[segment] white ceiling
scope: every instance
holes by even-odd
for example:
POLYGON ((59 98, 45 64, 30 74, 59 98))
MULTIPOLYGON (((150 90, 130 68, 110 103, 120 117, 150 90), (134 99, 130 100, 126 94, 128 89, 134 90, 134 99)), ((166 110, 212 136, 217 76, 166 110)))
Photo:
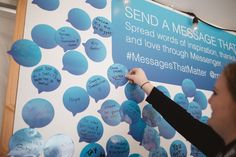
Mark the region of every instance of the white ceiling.
POLYGON ((227 29, 231 29, 236 30, 236 0, 153 0, 155 1, 173 8, 175 8, 178 10, 180 10, 193 13, 198 17, 204 21, 213 25, 227 29))

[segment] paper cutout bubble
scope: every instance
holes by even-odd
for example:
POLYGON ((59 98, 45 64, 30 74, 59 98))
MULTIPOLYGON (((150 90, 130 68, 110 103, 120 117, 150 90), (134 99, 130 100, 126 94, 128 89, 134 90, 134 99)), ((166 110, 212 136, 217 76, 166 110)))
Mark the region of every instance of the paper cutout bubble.
POLYGON ((145 93, 144 92, 140 87, 139 85, 132 83, 127 83, 125 87, 125 97, 126 95, 127 99, 132 100, 138 103, 142 102, 143 101, 145 97, 145 93))
POLYGON ((95 76, 90 77, 86 84, 86 88, 89 95, 95 99, 95 102, 99 102, 98 101, 105 98, 109 95, 110 91, 110 86, 108 80, 102 76, 98 75, 93 75, 95 76))
POLYGON ((100 144, 96 143, 91 143, 87 145, 86 145, 83 149, 80 154, 80 157, 105 157, 106 153, 105 155, 105 151, 104 149, 100 144))
POLYGON ((140 142, 140 146, 141 145, 143 140, 145 129, 147 126, 145 122, 141 119, 137 120, 139 121, 133 123, 129 125, 129 130, 128 134, 132 136, 136 141, 140 142))
POLYGON ((49 11, 51 11, 55 10, 59 7, 60 3, 59 0, 33 0, 32 3, 32 4, 36 4, 37 5, 42 9, 49 11))
POLYGON ((57 43, 55 39, 56 30, 52 27, 48 25, 44 24, 39 24, 37 25, 32 29, 31 34, 32 38, 35 43, 41 47, 47 49, 51 49, 57 46, 57 43))
POLYGON ((142 111, 142 117, 146 124, 152 127, 154 127, 158 126, 159 123, 160 125, 162 118, 162 116, 153 108, 151 104, 146 104, 148 105, 145 105, 142 111))
POLYGON ((163 147, 160 147, 158 148, 154 151, 150 151, 148 157, 168 157, 168 155, 166 151, 163 147))
POLYGON ((42 91, 48 92, 52 91, 58 88, 61 82, 61 75, 58 70, 54 67, 49 65, 41 65, 34 69, 31 75, 31 79, 34 86, 38 89, 38 93, 44 92, 42 91))
POLYGON ((201 122, 205 124, 208 124, 209 117, 207 116, 202 116, 200 119, 201 122))
POLYGON ((82 53, 78 52, 79 51, 69 50, 71 51, 67 51, 64 55, 62 60, 63 64, 63 69, 61 70, 66 70, 70 73, 76 75, 81 75, 85 73, 88 69, 88 62, 87 60, 82 53))
POLYGON ((170 148, 170 153, 171 157, 187 157, 187 150, 186 146, 183 142, 179 140, 176 140, 172 142, 170 148))
POLYGON ((75 30, 69 27, 63 27, 59 29, 58 29, 55 36, 57 44, 61 47, 62 47, 64 51, 76 49, 78 47, 79 47, 81 40, 79 33, 75 30))
POLYGON ((24 128, 15 132, 11 137, 9 143, 9 147, 10 153, 9 151, 8 156, 22 157, 31 156, 36 156, 34 157, 41 156, 39 155, 43 152, 44 142, 42 136, 37 130, 30 128, 24 128))
POLYGON ((120 111, 121 121, 124 121, 128 123, 129 124, 135 123, 139 121, 141 118, 141 111, 137 103, 131 100, 127 100, 125 101, 121 104, 120 111))
POLYGON ((160 138, 159 134, 156 129, 155 129, 152 127, 147 126, 144 131, 143 140, 142 139, 142 144, 146 150, 151 151, 153 151, 157 150, 160 146, 160 138))
POLYGON ((111 82, 111 83, 115 85, 115 88, 119 88, 117 87, 122 86, 125 85, 128 81, 129 80, 125 77, 128 72, 128 70, 124 65, 116 63, 116 64, 111 65, 108 69, 107 72, 108 78, 111 82))
POLYGON ((108 99, 110 100, 106 100, 102 105, 100 110, 98 110, 98 113, 100 113, 105 123, 111 126, 115 126, 119 124, 120 124, 121 120, 120 111, 119 113, 120 107, 120 105, 114 100, 108 99))
POLYGON ((189 104, 189 100, 188 99, 185 95, 186 94, 181 93, 177 93, 174 97, 174 101, 179 105, 186 110, 187 110, 189 104))
POLYGON ((104 60, 106 57, 106 48, 104 44, 99 40, 95 38, 92 38, 88 40, 87 39, 86 43, 81 44, 84 46, 85 50, 86 53, 88 57, 92 60, 96 62, 100 62, 104 60))
POLYGON ((201 118, 202 114, 201 106, 196 102, 192 101, 193 102, 190 102, 188 107, 187 112, 191 114, 194 118, 199 120, 201 118))
POLYGON ((106 147, 107 157, 126 157, 128 156, 130 151, 130 147, 128 142, 123 136, 117 135, 113 135, 115 136, 110 137, 108 141, 107 142, 106 147))
POLYGON ((49 138, 44 147, 44 157, 72 157, 74 153, 75 148, 73 140, 68 136, 63 134, 57 134, 49 138))
POLYGON ((67 110, 69 110, 73 115, 74 116, 78 113, 83 112, 88 106, 90 101, 89 96, 85 89, 82 89, 84 88, 73 86, 75 87, 70 87, 70 88, 66 90, 63 96, 63 103, 67 110))
POLYGON ((88 3, 92 6, 98 9, 102 9, 106 7, 107 3, 107 0, 86 0, 86 3, 88 3))
POLYGON ((53 120, 54 116, 54 109, 51 103, 45 99, 39 98, 34 98, 26 103, 23 108, 22 113, 23 120, 31 127, 29 128, 39 128, 43 127, 47 125, 53 120))
POLYGON ((197 102, 201 107, 202 111, 203 110, 207 108, 208 101, 205 95, 202 91, 196 91, 196 93, 195 93, 193 101, 197 102))
POLYGON ((170 139, 174 137, 176 133, 176 131, 163 117, 160 124, 158 124, 158 127, 160 136, 164 137, 166 139, 170 139))
POLYGON ((191 151, 190 155, 194 157, 206 157, 206 155, 201 152, 198 148, 191 144, 191 151))
POLYGON ((103 133, 103 126, 100 120, 97 118, 93 116, 85 116, 87 117, 83 117, 79 122, 77 126, 77 131, 80 138, 79 142, 80 142, 84 141, 89 143, 96 142, 102 137, 103 133))
POLYGON ((84 10, 78 8, 74 8, 70 10, 68 14, 68 18, 67 21, 75 28, 79 30, 83 30, 81 31, 88 30, 90 28, 91 24, 91 20, 89 16, 84 10))
POLYGON ((182 89, 183 93, 187 96, 185 97, 193 97, 195 95, 196 91, 196 86, 194 82, 192 80, 188 79, 184 79, 182 82, 182 89))
POLYGON ((31 67, 37 65, 40 61, 42 56, 41 51, 37 44, 34 42, 30 40, 24 39, 20 39, 22 40, 18 40, 12 45, 11 50, 8 51, 8 52, 18 64, 19 64, 26 67, 31 67))
POLYGON ((159 85, 160 86, 155 87, 159 90, 165 95, 170 98, 171 96, 170 97, 170 92, 168 90, 165 86, 159 85))
POLYGON ((128 156, 130 157, 144 157, 142 155, 135 153, 130 155, 128 156))
POLYGON ((98 16, 99 17, 95 17, 93 20, 92 25, 94 30, 94 34, 97 34, 101 36, 102 37, 110 37, 112 35, 111 26, 112 25, 110 21, 104 17, 98 16))

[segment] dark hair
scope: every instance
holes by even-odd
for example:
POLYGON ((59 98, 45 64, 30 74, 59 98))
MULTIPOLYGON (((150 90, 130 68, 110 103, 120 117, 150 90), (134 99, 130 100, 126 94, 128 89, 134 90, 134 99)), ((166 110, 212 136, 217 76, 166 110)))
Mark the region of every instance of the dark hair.
POLYGON ((230 91, 232 97, 236 102, 236 62, 234 62, 229 64, 224 68, 223 73, 227 81, 227 86, 229 91, 230 91))

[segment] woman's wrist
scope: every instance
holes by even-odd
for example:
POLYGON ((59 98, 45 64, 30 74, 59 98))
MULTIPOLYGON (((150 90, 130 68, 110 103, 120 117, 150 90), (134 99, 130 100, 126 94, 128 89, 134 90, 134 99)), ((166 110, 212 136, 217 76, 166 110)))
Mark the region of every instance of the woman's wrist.
POLYGON ((143 89, 143 85, 144 86, 149 83, 151 82, 147 81, 143 83, 142 83, 140 87, 143 89))

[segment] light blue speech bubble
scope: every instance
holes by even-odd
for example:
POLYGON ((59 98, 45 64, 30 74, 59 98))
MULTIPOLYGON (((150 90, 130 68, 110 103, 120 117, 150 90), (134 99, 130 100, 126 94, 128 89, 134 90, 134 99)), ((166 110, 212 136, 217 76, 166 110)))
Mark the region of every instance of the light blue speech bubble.
POLYGON ((186 110, 187 110, 189 104, 189 100, 188 99, 185 95, 186 94, 181 93, 177 93, 174 97, 174 101, 179 105, 186 110))
POLYGON ((79 122, 77 126, 77 131, 80 138, 79 142, 80 142, 84 141, 89 143, 96 142, 102 137, 103 133, 103 126, 100 120, 97 118, 93 116, 85 116, 87 117, 83 117, 79 122))
POLYGON ((117 135, 113 135, 115 136, 111 136, 107 142, 106 146, 107 156, 108 157, 126 157, 128 156, 130 151, 130 147, 128 142, 123 136, 117 135))
POLYGON ((72 157, 75 149, 73 140, 69 136, 62 134, 57 134, 49 138, 44 147, 44 157, 72 157))
POLYGON ((59 7, 60 3, 59 0, 33 0, 32 3, 37 5, 42 9, 49 11, 51 11, 55 10, 59 7))
POLYGON ((67 51, 64 55, 62 60, 63 64, 63 69, 61 70, 66 70, 70 73, 76 75, 81 75, 85 73, 88 69, 88 62, 87 60, 82 53, 79 52, 74 50, 69 50, 71 51, 67 51))
POLYGON ((196 102, 192 101, 193 102, 190 102, 188 107, 187 112, 191 114, 194 118, 199 120, 201 118, 202 114, 201 106, 196 102))
POLYGON ((84 111, 88 106, 90 101, 89 96, 86 91, 86 90, 80 87, 78 87, 74 86, 66 90, 63 96, 63 103, 66 108, 72 113, 74 117, 77 113, 84 111))
POLYGON ((46 24, 39 24, 35 26, 34 27, 31 32, 31 36, 34 42, 38 44, 41 47, 47 49, 51 49, 57 46, 57 43, 55 39, 56 30, 52 27, 46 24))
POLYGON ((102 105, 100 110, 98 110, 98 113, 100 113, 104 122, 111 126, 115 126, 119 124, 121 122, 121 118, 119 110, 120 110, 120 105, 114 100, 108 99, 110 100, 106 100, 102 105))
POLYGON ((143 101, 145 97, 145 93, 144 92, 140 87, 139 85, 132 83, 127 83, 125 87, 125 97, 126 95, 127 99, 132 100, 138 103, 142 102, 143 101))
POLYGON ((171 157, 187 157, 187 149, 185 144, 180 140, 176 140, 172 142, 170 148, 170 153, 171 157))
POLYGON ((86 3, 88 3, 92 6, 98 9, 102 9, 106 7, 107 3, 107 0, 86 0, 86 3))
POLYGON ((163 147, 160 147, 158 148, 154 151, 150 151, 148 157, 168 157, 168 155, 166 151, 163 147))
POLYGON ((122 121, 124 121, 128 123, 129 124, 135 123, 139 121, 141 118, 141 112, 139 107, 137 103, 131 100, 127 100, 125 101, 121 104, 120 110, 121 120, 122 121))
POLYGON ((144 131, 143 140, 142 139, 142 144, 146 150, 150 151, 154 151, 158 149, 160 146, 160 138, 159 134, 156 129, 152 128, 154 127, 147 126, 144 131))
POLYGON ((79 33, 75 30, 69 27, 63 27, 59 29, 58 29, 55 36, 57 44, 61 47, 62 47, 64 51, 75 49, 78 47, 79 47, 81 40, 79 33))
POLYGON ((91 143, 87 145, 86 145, 82 150, 80 154, 80 157, 105 157, 105 151, 104 149, 100 144, 96 143, 91 143))
POLYGON ((138 121, 133 123, 129 125, 129 130, 128 134, 132 136, 135 140, 139 142, 141 146, 143 140, 145 128, 147 127, 146 123, 140 118, 138 121))
POLYGON ((102 76, 98 75, 93 75, 95 76, 90 77, 87 82, 86 84, 86 88, 89 95, 95 99, 95 102, 99 102, 98 101, 105 98, 109 95, 110 91, 110 86, 108 80, 102 76))
POLYGON ((53 120, 54 116, 54 109, 52 105, 48 100, 40 98, 34 98, 26 103, 23 108, 22 113, 23 120, 31 127, 29 128, 39 128, 43 127, 47 125, 53 120))
POLYGON ((83 45, 85 49, 85 51, 88 57, 92 60, 96 62, 100 62, 104 60, 106 57, 106 48, 104 44, 99 40, 95 38, 90 38, 92 39, 87 40, 85 44, 84 42, 83 45))
POLYGON ((34 86, 38 89, 38 93, 40 93, 44 91, 48 92, 57 89, 61 82, 61 75, 58 70, 54 67, 49 65, 42 65, 34 69, 31 75, 31 79, 34 86))
POLYGON ((188 79, 184 79, 182 82, 182 89, 183 93, 187 96, 185 97, 193 97, 195 95, 196 91, 196 86, 194 82, 192 80, 188 79))
POLYGON ((97 16, 99 17, 95 17, 93 20, 92 25, 94 30, 94 34, 97 34, 101 36, 102 37, 110 37, 112 34, 111 26, 111 22, 107 19, 105 17, 97 16))
POLYGON ((126 68, 124 65, 117 63, 116 63, 112 65, 108 68, 107 72, 108 78, 111 82, 111 83, 115 85, 115 88, 119 88, 117 87, 121 86, 125 85, 128 81, 126 77, 125 77, 128 72, 127 66, 126 68))
POLYGON ((10 139, 9 143, 9 147, 10 151, 8 154, 9 156, 20 157, 29 156, 33 156, 38 157, 43 152, 44 142, 42 136, 39 132, 34 129, 30 128, 24 128, 15 132, 10 139))
POLYGON ((200 121, 203 123, 207 124, 209 119, 209 117, 207 116, 201 116, 200 121))
POLYGON ((170 139, 174 137, 176 133, 176 131, 163 117, 161 120, 161 123, 158 123, 158 128, 160 136, 164 137, 166 139, 170 139))
POLYGON ((68 14, 68 18, 67 21, 74 27, 79 30, 88 30, 90 28, 91 24, 91 20, 89 16, 84 10, 78 8, 74 8, 70 10, 68 14))
POLYGON ((192 144, 191 145, 191 151, 190 155, 194 157, 206 157, 206 155, 202 153, 199 149, 192 144))
POLYGON ((130 154, 129 157, 144 157, 142 155, 135 153, 134 154, 130 154))
POLYGON ((205 94, 201 91, 199 91, 197 90, 194 96, 194 97, 193 101, 197 102, 201 107, 202 110, 206 109, 207 107, 208 102, 206 97, 205 94))
POLYGON ((142 111, 142 116, 143 120, 147 123, 146 124, 152 127, 154 127, 158 126, 159 123, 160 125, 162 118, 162 116, 153 108, 151 104, 146 104, 148 105, 145 105, 142 111))
POLYGON ((24 39, 20 39, 22 40, 18 40, 12 45, 11 50, 8 51, 9 54, 12 55, 13 59, 19 64, 26 67, 31 67, 37 65, 40 61, 42 56, 41 51, 37 44, 34 42, 30 40, 24 39))
POLYGON ((171 98, 170 93, 166 87, 161 85, 157 86, 156 88, 159 90, 168 97, 171 98))

